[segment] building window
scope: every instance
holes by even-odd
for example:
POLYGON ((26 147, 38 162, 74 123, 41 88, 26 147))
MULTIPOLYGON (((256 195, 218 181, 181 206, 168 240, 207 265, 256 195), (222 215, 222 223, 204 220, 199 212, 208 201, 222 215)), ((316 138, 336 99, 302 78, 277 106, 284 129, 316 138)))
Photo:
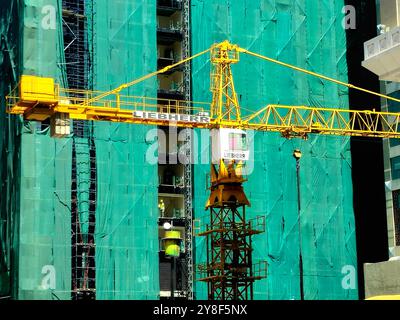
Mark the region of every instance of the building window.
POLYGON ((394 147, 400 145, 400 139, 396 138, 397 139, 390 139, 390 147, 394 147))
POLYGON ((400 156, 396 156, 398 157, 391 158, 391 166, 392 180, 400 179, 400 156))
MULTIPOLYGON (((388 100, 388 111, 391 112, 400 113, 400 103, 390 100, 388 100)), ((390 139, 390 147, 394 147, 400 145, 400 139, 390 139)), ((396 91, 396 92, 389 94, 389 96, 399 99, 400 99, 400 91, 396 91)))
POLYGON ((393 201, 394 227, 395 246, 400 246, 400 190, 394 190, 392 194, 393 201))

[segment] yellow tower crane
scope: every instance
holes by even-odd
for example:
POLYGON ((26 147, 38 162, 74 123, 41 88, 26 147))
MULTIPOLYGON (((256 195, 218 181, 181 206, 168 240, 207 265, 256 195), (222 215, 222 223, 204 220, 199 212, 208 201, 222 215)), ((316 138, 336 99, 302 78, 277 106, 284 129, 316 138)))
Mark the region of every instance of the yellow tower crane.
MULTIPOLYGON (((398 99, 374 92, 258 54, 225 41, 214 45, 208 49, 195 55, 106 92, 66 89, 55 83, 54 79, 23 75, 17 88, 7 96, 7 113, 20 115, 27 120, 43 121, 50 118, 53 127, 55 127, 54 136, 65 136, 69 131, 62 130, 69 126, 69 119, 118 122, 145 125, 175 126, 189 128, 216 129, 212 135, 213 160, 211 166, 211 178, 210 195, 206 205, 210 212, 210 222, 205 230, 199 234, 207 237, 207 265, 202 268, 206 275, 200 279, 208 283, 208 299, 253 299, 253 282, 265 276, 262 272, 253 272, 251 237, 265 230, 265 221, 258 216, 253 222, 246 219, 245 208, 251 204, 245 195, 242 185, 245 180, 242 171, 244 163, 248 158, 246 130, 279 132, 285 138, 299 137, 306 139, 310 133, 327 135, 376 137, 385 138, 400 138, 399 126, 400 113, 381 112, 367 110, 361 111, 301 106, 268 105, 243 117, 238 101, 232 74, 231 65, 239 62, 239 55, 243 53, 255 57, 328 81, 400 103, 398 99), (153 97, 145 97, 122 95, 121 91, 152 77, 166 72, 209 52, 211 53, 211 81, 212 103, 160 99, 153 97)), ((258 271, 266 271, 264 266, 257 265, 258 271)))

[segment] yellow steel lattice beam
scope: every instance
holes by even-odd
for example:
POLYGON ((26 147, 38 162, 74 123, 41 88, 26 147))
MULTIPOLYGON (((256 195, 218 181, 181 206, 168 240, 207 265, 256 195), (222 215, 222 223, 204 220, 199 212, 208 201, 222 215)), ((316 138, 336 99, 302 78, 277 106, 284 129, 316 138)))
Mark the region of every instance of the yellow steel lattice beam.
POLYGON ((303 106, 294 106, 268 105, 263 109, 245 118, 242 122, 241 128, 262 131, 273 131, 282 133, 283 136, 288 137, 300 136, 306 138, 309 133, 345 136, 359 136, 389 138, 400 138, 399 126, 400 118, 400 113, 383 112, 371 111, 367 110, 361 111, 330 108, 319 108, 303 106))
POLYGON ((18 92, 14 91, 7 98, 7 113, 23 115, 25 119, 42 121, 57 113, 65 113, 72 119, 121 122, 154 125, 170 125, 193 128, 212 128, 225 127, 278 132, 287 138, 299 136, 304 138, 311 133, 331 135, 365 136, 387 138, 400 138, 399 128, 399 114, 387 112, 346 110, 342 109, 298 106, 269 105, 256 112, 251 112, 244 117, 238 104, 230 66, 239 61, 239 53, 245 53, 318 78, 394 101, 400 102, 398 99, 368 90, 249 51, 225 41, 206 50, 158 71, 154 72, 107 92, 87 91, 64 89, 53 83, 55 80, 23 75, 18 92), (120 91, 204 54, 211 51, 211 61, 214 65, 211 77, 213 98, 211 103, 172 100, 122 95, 120 91), (165 114, 173 115, 166 118, 165 114))

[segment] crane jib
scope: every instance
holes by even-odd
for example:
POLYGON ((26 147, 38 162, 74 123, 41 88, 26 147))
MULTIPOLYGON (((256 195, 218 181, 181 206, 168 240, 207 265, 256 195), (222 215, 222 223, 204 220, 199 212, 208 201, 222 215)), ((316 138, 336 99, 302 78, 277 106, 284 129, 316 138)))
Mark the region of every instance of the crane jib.
POLYGON ((180 114, 172 113, 146 112, 142 111, 134 111, 133 113, 133 117, 142 119, 155 120, 167 121, 174 122, 181 122, 204 123, 209 123, 211 122, 211 118, 209 116, 199 115, 180 114))

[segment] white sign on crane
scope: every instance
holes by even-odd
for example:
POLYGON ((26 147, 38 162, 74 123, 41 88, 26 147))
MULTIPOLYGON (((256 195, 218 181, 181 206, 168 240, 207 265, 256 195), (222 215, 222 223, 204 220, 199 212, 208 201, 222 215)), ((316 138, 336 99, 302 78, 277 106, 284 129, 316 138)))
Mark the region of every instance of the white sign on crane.
POLYGON ((137 118, 152 120, 157 120, 175 122, 179 121, 181 122, 204 123, 210 123, 211 118, 208 116, 200 115, 202 116, 196 115, 183 114, 167 113, 151 112, 139 111, 134 111, 133 116, 137 118))
POLYGON ((246 131, 239 129, 224 128, 220 128, 216 130, 211 130, 212 157, 212 162, 216 164, 222 159, 225 160, 232 160, 245 161, 249 160, 249 145, 246 131))

